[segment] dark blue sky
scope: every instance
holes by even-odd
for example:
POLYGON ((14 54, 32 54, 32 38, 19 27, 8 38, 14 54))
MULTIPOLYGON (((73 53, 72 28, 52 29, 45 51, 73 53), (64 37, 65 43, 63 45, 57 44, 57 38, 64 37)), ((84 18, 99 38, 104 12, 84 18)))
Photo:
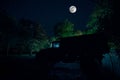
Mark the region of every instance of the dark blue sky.
POLYGON ((93 10, 95 4, 94 4, 89 0, 4 0, 4 3, 3 1, 1 2, 0 0, 1 6, 2 8, 6 9, 8 13, 14 17, 16 17, 18 21, 20 18, 24 18, 32 20, 40 23, 47 32, 48 33, 51 35, 53 32, 53 28, 55 24, 61 21, 64 21, 66 19, 70 20, 75 26, 75 29, 81 29, 81 30, 85 29, 86 24, 89 18, 89 16, 93 10), (72 6, 70 5, 75 5, 77 8, 77 12, 75 14, 71 14, 69 11, 69 6, 72 6))

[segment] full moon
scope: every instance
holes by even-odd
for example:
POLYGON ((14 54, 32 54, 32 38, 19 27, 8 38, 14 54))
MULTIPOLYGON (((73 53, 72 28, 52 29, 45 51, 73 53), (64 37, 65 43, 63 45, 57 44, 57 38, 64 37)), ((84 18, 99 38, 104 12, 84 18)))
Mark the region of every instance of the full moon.
POLYGON ((69 9, 70 13, 75 13, 77 10, 76 6, 70 6, 69 9))

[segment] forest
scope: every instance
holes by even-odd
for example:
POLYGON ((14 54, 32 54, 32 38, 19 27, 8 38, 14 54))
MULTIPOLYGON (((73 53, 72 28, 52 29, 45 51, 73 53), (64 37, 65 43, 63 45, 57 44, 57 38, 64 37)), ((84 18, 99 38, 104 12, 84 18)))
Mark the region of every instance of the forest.
POLYGON ((83 31, 74 29, 74 23, 73 23, 67 19, 58 23, 57 22, 53 28, 53 31, 54 35, 50 37, 44 28, 40 23, 30 20, 23 18, 19 19, 21 20, 16 20, 16 18, 15 17, 8 14, 6 10, 2 9, 0 11, 0 49, 0 53, 1 55, 18 54, 16 55, 23 54, 30 54, 30 55, 40 51, 42 49, 49 48, 51 43, 51 42, 59 40, 59 38, 61 38, 73 36, 78 36, 88 34, 92 34, 96 33, 101 32, 105 33, 108 37, 109 39, 108 45, 112 48, 115 48, 118 52, 119 54, 120 46, 120 40, 119 35, 120 35, 118 27, 119 23, 117 20, 119 15, 119 12, 116 12, 118 8, 119 7, 112 5, 117 2, 111 0, 111 1, 106 0, 97 2, 93 0, 96 4, 94 10, 90 16, 89 19, 88 23, 86 25, 86 29, 83 31))
MULTIPOLYGON (((15 55, 19 56, 24 55, 32 56, 35 55, 43 50, 43 51, 51 48, 51 43, 56 41, 56 42, 60 40, 62 38, 72 37, 86 35, 99 33, 103 33, 106 37, 107 36, 108 41, 107 43, 109 48, 109 52, 103 55, 102 61, 102 65, 108 68, 112 71, 119 76, 120 76, 120 39, 119 20, 120 18, 119 13, 120 15, 119 8, 119 4, 117 1, 113 0, 92 0, 90 1, 96 4, 92 13, 90 14, 89 19, 85 27, 87 29, 83 30, 75 29, 75 24, 71 21, 68 19, 66 19, 55 24, 54 23, 53 29, 53 33, 54 33, 51 37, 47 32, 44 28, 44 27, 40 22, 36 22, 36 21, 24 18, 22 18, 18 20, 13 16, 10 15, 6 10, 1 8, 0 11, 0 56, 8 56, 15 55)), ((46 60, 45 58, 42 59, 47 61, 47 57, 49 56, 45 56, 46 60)), ((89 45, 90 48, 93 45, 89 45)), ((26 65, 30 64, 26 61, 27 64, 26 65)), ((35 64, 34 68, 34 70, 36 66, 35 64)), ((42 67, 46 67, 46 65, 42 67)), ((38 67, 35 69, 39 69, 38 67)), ((89 57, 86 58, 90 59, 89 57)), ((17 63, 20 65, 22 64, 17 63)), ((90 53, 91 55, 93 54, 91 53, 90 53)), ((54 58, 56 58, 55 55, 54 58)))

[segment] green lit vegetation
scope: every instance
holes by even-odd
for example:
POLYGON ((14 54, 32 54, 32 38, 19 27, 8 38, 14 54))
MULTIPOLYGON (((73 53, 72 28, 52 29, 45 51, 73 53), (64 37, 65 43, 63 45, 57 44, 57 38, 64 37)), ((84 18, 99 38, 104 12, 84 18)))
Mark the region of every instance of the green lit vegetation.
POLYGON ((108 45, 109 43, 110 47, 113 47, 117 49, 120 49, 120 40, 119 35, 120 37, 119 28, 117 27, 118 25, 116 24, 119 24, 117 20, 118 18, 118 13, 114 10, 116 9, 117 11, 118 7, 113 5, 113 3, 116 3, 116 1, 110 0, 101 0, 103 1, 99 0, 98 1, 94 0, 96 1, 92 1, 96 3, 96 6, 92 14, 91 14, 89 22, 87 24, 88 31, 87 29, 86 33, 88 34, 92 34, 98 32, 103 32, 108 36, 109 40, 108 45))
POLYGON ((56 25, 54 28, 54 35, 59 38, 68 37, 73 36, 74 27, 74 23, 73 25, 70 21, 66 20, 65 21, 57 24, 56 25))
POLYGON ((0 47, 0 52, 5 54, 16 53, 18 54, 25 53, 33 54, 34 52, 38 52, 43 49, 51 47, 50 46, 50 44, 51 42, 59 40, 59 38, 62 38, 74 36, 79 36, 88 34, 92 34, 100 32, 102 32, 106 34, 108 36, 109 40, 108 44, 112 47, 117 48, 115 49, 120 49, 120 33, 118 27, 117 29, 117 24, 119 24, 115 18, 113 18, 117 16, 117 13, 116 15, 112 14, 116 11, 113 10, 113 6, 111 3, 115 1, 110 2, 109 0, 102 0, 104 1, 98 0, 98 2, 96 2, 96 6, 94 10, 90 16, 89 19, 88 23, 86 25, 86 29, 85 31, 77 30, 74 29, 74 23, 67 19, 56 24, 53 28, 54 35, 52 36, 48 36, 48 35, 41 24, 33 21, 32 20, 22 19, 18 21, 14 18, 8 15, 7 12, 3 11, 0 11, 0 40, 1 38, 0 47))

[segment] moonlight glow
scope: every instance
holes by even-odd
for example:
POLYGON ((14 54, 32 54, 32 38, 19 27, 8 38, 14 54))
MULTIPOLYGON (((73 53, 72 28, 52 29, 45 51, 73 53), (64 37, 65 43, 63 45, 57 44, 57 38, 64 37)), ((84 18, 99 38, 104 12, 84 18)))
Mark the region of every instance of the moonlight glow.
POLYGON ((76 6, 70 6, 69 9, 70 13, 75 13, 77 10, 76 6))

